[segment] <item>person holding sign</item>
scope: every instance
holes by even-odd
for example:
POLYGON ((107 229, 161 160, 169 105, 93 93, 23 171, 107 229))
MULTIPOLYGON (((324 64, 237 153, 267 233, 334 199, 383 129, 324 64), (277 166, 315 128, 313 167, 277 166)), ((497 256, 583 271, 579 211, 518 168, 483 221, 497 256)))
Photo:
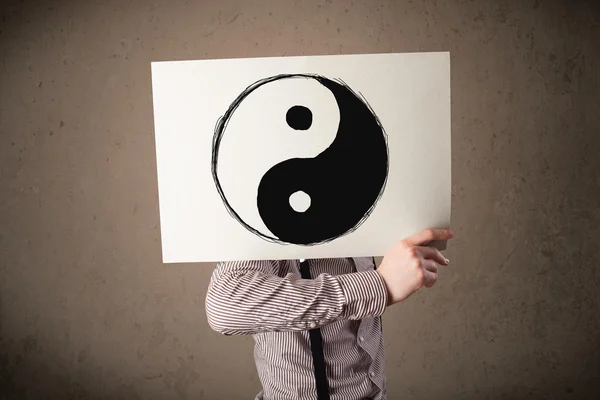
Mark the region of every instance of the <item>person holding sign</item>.
POLYGON ((450 239, 454 234, 446 229, 429 229, 395 242, 422 227, 449 227, 451 195, 450 53, 446 52, 371 54, 152 62, 152 77, 163 262, 202 262, 220 260, 212 276, 205 301, 209 325, 224 335, 254 335, 257 371, 263 387, 255 400, 292 399, 345 400, 386 399, 381 316, 387 307, 405 299, 422 286, 431 287, 436 282, 438 266, 449 263, 431 242, 450 239), (377 269, 373 258, 361 255, 386 256, 377 269))
POLYGON ((450 263, 436 248, 426 245, 433 241, 452 239, 455 233, 447 229, 428 229, 404 239, 387 252, 380 266, 376 268, 373 258, 353 258, 275 261, 235 261, 218 263, 211 279, 206 297, 206 311, 210 328, 224 335, 253 335, 256 344, 255 357, 258 372, 263 388, 254 400, 295 399, 329 399, 333 400, 386 399, 386 393, 384 349, 381 316, 387 307, 404 300, 423 286, 431 288, 438 280, 438 265, 446 266, 450 263))

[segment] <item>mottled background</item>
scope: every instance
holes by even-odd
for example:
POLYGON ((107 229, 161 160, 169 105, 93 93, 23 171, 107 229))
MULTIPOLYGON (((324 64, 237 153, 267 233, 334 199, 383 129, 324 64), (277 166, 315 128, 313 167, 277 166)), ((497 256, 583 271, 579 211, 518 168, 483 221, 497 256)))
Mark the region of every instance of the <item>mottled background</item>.
POLYGON ((251 399, 260 387, 254 367, 251 337, 221 337, 207 326, 203 300, 213 265, 192 264, 162 265, 161 257, 150 73, 150 61, 237 57, 450 50, 452 73, 452 225, 458 234, 446 253, 452 262, 435 286, 388 310, 384 316, 389 399, 600 399, 600 162, 600 2, 537 0, 494 1, 242 0, 184 1, 25 1, 3 0, 0 22, 0 399, 251 399))

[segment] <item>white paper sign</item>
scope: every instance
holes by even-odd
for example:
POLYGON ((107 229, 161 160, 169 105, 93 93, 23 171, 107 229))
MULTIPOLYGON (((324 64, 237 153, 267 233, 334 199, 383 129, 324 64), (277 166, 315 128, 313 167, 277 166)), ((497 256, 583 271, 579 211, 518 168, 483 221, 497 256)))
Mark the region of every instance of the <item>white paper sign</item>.
POLYGON ((428 227, 448 227, 450 222, 451 174, 450 117, 450 69, 449 52, 268 58, 159 62, 151 63, 163 262, 191 262, 254 259, 282 259, 381 256, 401 238, 428 227))

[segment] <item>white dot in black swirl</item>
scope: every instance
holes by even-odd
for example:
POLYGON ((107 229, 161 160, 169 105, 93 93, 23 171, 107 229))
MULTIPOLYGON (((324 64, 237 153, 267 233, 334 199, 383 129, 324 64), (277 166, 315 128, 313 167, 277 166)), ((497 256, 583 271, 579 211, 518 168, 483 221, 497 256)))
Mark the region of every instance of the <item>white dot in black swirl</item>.
POLYGON ((302 191, 297 191, 291 195, 289 199, 290 205, 296 212, 305 212, 310 206, 311 199, 309 195, 302 191))
POLYGON ((388 152, 386 134, 374 112, 365 100, 343 82, 312 74, 275 75, 254 83, 238 96, 218 122, 213 142, 212 172, 216 187, 230 215, 249 231, 266 240, 284 244, 313 245, 331 241, 355 230, 370 215, 385 188, 388 172, 388 152))

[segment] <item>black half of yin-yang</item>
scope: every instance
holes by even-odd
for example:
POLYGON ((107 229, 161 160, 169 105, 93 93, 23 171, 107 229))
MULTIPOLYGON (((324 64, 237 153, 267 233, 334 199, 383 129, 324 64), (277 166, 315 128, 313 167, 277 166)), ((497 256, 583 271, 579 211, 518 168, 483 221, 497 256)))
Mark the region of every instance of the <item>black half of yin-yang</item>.
POLYGON ((356 228, 368 215, 374 206, 383 190, 387 178, 388 166, 388 155, 385 134, 377 118, 368 105, 346 86, 322 77, 313 77, 333 93, 340 111, 340 120, 336 137, 330 146, 314 158, 299 158, 289 159, 275 165, 264 174, 258 187, 257 204, 260 216, 267 227, 279 240, 289 243, 307 245, 321 243, 335 239, 356 228), (290 196, 299 190, 310 196, 310 206, 305 212, 295 211, 290 204, 290 196))

